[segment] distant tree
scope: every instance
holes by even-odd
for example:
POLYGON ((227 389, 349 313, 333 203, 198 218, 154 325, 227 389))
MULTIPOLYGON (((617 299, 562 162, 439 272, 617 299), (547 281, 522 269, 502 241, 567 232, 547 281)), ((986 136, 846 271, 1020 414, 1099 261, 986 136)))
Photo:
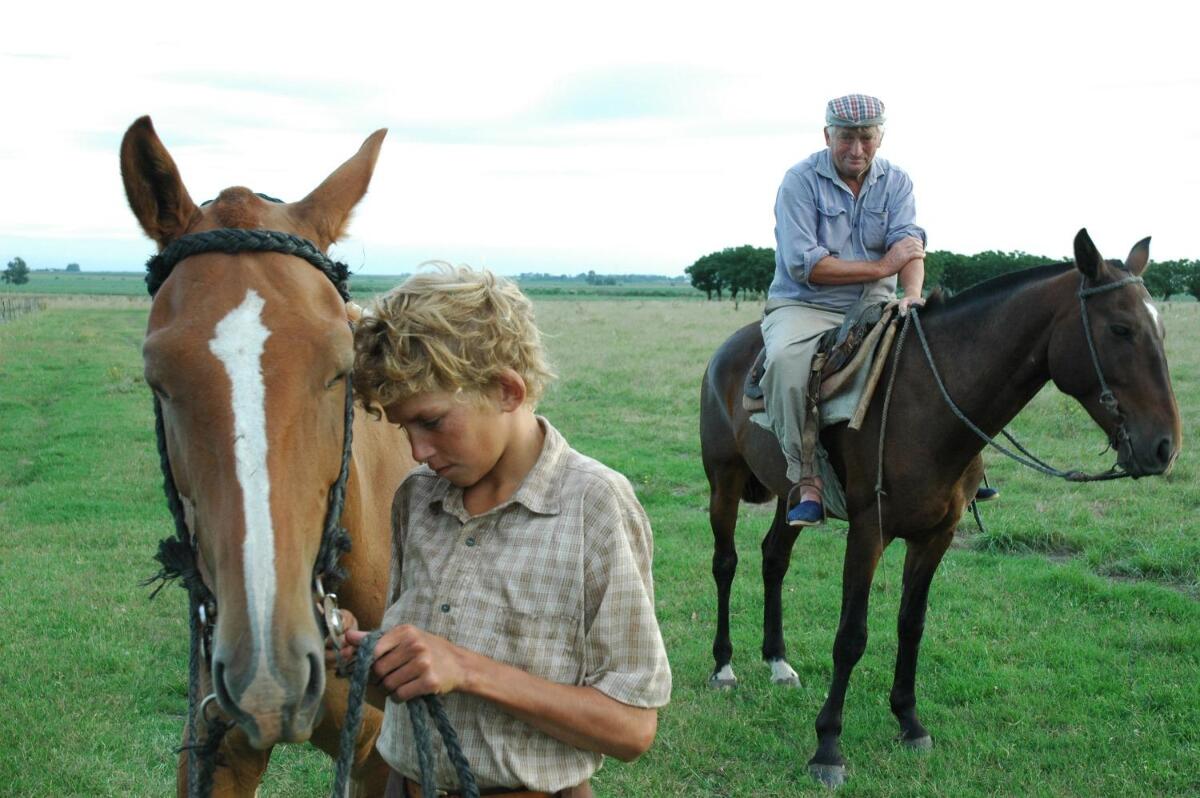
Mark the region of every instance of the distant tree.
POLYGON ((765 296, 774 276, 775 264, 775 251, 770 248, 760 248, 749 245, 745 245, 735 248, 727 248, 720 253, 719 267, 731 297, 737 302, 739 292, 743 298, 755 294, 765 296))
POLYGON ((1198 300, 1200 300, 1200 261, 1193 260, 1181 262, 1185 264, 1181 271, 1180 283, 1183 290, 1198 300))
POLYGON ((711 301, 714 292, 716 292, 718 300, 722 298, 722 293, 724 285, 722 276, 719 269, 718 253, 713 253, 702 257, 684 270, 689 277, 693 286, 697 289, 706 292, 707 299, 711 301))
POLYGON ((1053 262, 1054 259, 1033 255, 1019 251, 1003 252, 992 250, 968 256, 946 251, 933 251, 926 255, 926 286, 940 285, 952 292, 957 292, 977 283, 1011 272, 1053 262))
POLYGON ((728 248, 703 256, 685 270, 695 288, 705 291, 711 301, 713 291, 719 299, 723 298, 723 292, 727 290, 736 303, 740 296, 759 295, 764 297, 774 276, 775 264, 775 254, 773 249, 745 245, 728 248))
POLYGON ((0 276, 0 280, 6 283, 17 285, 23 284, 29 282, 29 268, 23 259, 16 256, 13 260, 9 261, 5 270, 0 276))
POLYGON ((1180 260, 1172 260, 1151 263, 1143 275, 1146 288, 1151 295, 1165 301, 1170 299, 1173 294, 1190 293, 1188 283, 1191 275, 1200 265, 1196 261, 1180 260))
POLYGON ((77 273, 81 271, 78 263, 69 263, 66 267, 65 271, 71 273, 77 273))

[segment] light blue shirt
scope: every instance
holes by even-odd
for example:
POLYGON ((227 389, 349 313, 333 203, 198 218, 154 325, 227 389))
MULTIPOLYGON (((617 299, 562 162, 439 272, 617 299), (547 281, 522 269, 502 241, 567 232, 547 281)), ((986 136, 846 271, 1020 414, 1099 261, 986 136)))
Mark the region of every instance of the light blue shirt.
POLYGON ((910 236, 926 241, 926 232, 915 224, 915 208, 911 180, 905 172, 880 158, 874 159, 857 197, 837 174, 828 149, 816 153, 789 169, 780 186, 775 204, 776 272, 768 293, 771 300, 791 300, 844 311, 870 292, 885 297, 895 296, 896 275, 878 281, 844 285, 819 285, 808 282, 812 267, 826 256, 859 261, 878 261, 895 242, 910 236))

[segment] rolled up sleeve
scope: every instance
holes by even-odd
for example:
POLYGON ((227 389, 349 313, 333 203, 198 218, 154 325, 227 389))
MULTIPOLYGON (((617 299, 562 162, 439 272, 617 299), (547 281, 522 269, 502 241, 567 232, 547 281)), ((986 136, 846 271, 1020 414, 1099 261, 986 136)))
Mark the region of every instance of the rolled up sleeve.
POLYGON ((915 223, 916 212, 911 179, 905 173, 895 172, 896 184, 891 194, 889 205, 889 224, 886 237, 885 248, 889 248, 899 241, 907 237, 917 237, 923 244, 927 244, 926 231, 915 223))
POLYGON ((623 485, 608 485, 591 500, 592 510, 587 518, 589 543, 585 558, 585 672, 583 683, 622 703, 639 707, 661 707, 669 701, 672 676, 655 614, 651 572, 652 540, 649 523, 627 482, 623 485))
POLYGON ((777 196, 775 209, 776 223, 776 242, 779 255, 790 276, 797 282, 811 285, 808 280, 812 267, 831 252, 818 241, 818 206, 810 186, 794 172, 789 170, 780 186, 777 196))

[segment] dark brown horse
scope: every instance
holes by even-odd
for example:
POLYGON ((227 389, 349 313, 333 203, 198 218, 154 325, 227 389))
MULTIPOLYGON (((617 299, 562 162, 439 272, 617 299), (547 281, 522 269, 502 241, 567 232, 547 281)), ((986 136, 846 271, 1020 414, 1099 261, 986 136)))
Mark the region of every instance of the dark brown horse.
MULTIPOLYGON (((335 755, 345 707, 346 680, 325 674, 322 633, 314 610, 314 567, 344 450, 352 343, 345 303, 330 279, 298 256, 277 251, 209 252, 184 256, 158 288, 151 308, 143 350, 146 379, 159 401, 171 478, 177 490, 200 574, 216 608, 209 662, 200 663, 201 695, 214 694, 223 714, 237 725, 222 740, 212 795, 253 796, 275 743, 308 740, 335 755)), ((129 203, 141 226, 163 251, 187 235, 190 242, 214 230, 273 231, 305 239, 322 252, 342 235, 352 210, 367 189, 385 132, 381 130, 305 198, 294 203, 271 202, 244 188, 225 189, 213 202, 196 206, 147 116, 130 126, 121 147, 121 170, 129 203)), ((341 600, 368 629, 379 625, 385 605, 390 559, 390 503, 396 486, 413 464, 405 435, 356 408, 341 522, 349 532, 353 547, 341 560, 351 577, 339 590, 341 600)), ((383 714, 369 707, 355 749, 355 794, 381 794, 388 769, 373 748, 383 714)), ((179 791, 185 793, 188 757, 180 758, 179 791)))
MULTIPOLYGON (((1164 353, 1162 324, 1145 288, 1136 280, 1148 263, 1149 238, 1135 245, 1125 263, 1103 260, 1084 229, 1075 238, 1075 263, 1043 266, 990 280, 947 300, 935 293, 919 316, 947 391, 968 418, 989 435, 997 435, 1049 380, 1082 404, 1117 451, 1118 464, 1133 477, 1166 473, 1179 453, 1182 430, 1164 353), (1104 379, 1118 402, 1117 411, 1107 409, 1085 328, 1104 379)), ((848 679, 867 645, 867 608, 874 571, 887 544, 900 537, 907 545, 898 623, 899 639, 890 707, 900 723, 900 740, 913 747, 929 747, 932 739, 917 717, 914 683, 930 582, 981 479, 981 441, 944 403, 916 336, 909 336, 896 366, 889 360, 879 385, 886 386, 894 367, 898 370, 885 428, 882 507, 878 507, 875 489, 884 390, 877 391, 861 432, 837 424, 822 431, 822 442, 846 491, 848 529, 842 583, 842 608, 834 643, 832 683, 816 722, 818 747, 808 766, 813 777, 835 787, 846 777, 839 742, 848 679)), ((795 683, 795 672, 786 664, 781 614, 781 587, 798 530, 785 523, 786 464, 775 436, 749 419, 741 400, 744 377, 763 344, 758 322, 736 331, 714 354, 703 379, 700 423, 703 460, 710 487, 710 518, 715 540, 713 571, 719 596, 712 685, 734 685, 729 634, 729 593, 737 562, 734 539, 739 501, 764 502, 779 496, 773 522, 762 544, 765 591, 763 657, 772 667, 775 682, 795 683)))

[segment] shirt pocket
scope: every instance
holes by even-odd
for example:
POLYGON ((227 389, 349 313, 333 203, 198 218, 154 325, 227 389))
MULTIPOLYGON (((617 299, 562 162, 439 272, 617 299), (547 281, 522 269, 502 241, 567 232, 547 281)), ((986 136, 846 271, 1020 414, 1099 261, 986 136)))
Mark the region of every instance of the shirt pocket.
POLYGON ((860 220, 863 244, 868 253, 880 257, 885 253, 889 218, 889 212, 886 206, 876 208, 866 207, 862 209, 860 220))
POLYGON ((818 205, 818 239, 817 244, 828 250, 833 257, 845 257, 851 250, 851 226, 849 214, 845 207, 832 203, 818 205))
POLYGON ((582 684, 582 651, 579 644, 580 632, 580 620, 566 615, 548 614, 532 614, 505 608, 499 618, 494 652, 482 652, 498 660, 550 681, 565 684, 582 684))

